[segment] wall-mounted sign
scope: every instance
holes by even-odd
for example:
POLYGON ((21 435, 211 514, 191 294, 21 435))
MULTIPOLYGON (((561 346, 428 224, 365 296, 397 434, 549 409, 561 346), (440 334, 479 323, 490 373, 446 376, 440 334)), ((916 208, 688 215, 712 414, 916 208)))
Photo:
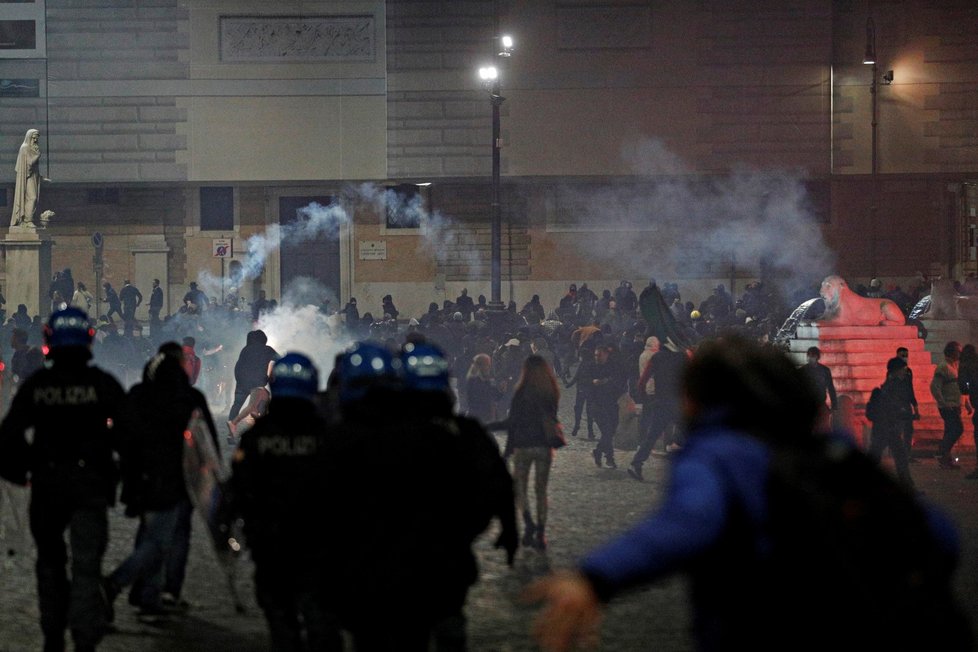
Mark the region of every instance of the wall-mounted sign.
POLYGON ((387 260, 387 245, 386 241, 359 241, 359 260, 387 260))
POLYGON ((213 257, 224 258, 230 258, 233 254, 232 239, 228 238, 220 238, 218 239, 212 239, 212 245, 213 257))
POLYGON ((0 97, 39 97, 39 79, 0 79, 0 97))

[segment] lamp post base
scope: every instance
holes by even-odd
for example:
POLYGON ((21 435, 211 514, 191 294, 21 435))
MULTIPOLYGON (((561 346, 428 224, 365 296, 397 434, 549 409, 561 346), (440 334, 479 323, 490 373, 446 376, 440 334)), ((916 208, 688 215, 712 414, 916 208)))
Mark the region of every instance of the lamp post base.
POLYGON ((487 305, 486 315, 487 315, 490 332, 494 339, 499 339, 504 333, 508 321, 506 311, 506 305, 500 301, 490 301, 487 305))

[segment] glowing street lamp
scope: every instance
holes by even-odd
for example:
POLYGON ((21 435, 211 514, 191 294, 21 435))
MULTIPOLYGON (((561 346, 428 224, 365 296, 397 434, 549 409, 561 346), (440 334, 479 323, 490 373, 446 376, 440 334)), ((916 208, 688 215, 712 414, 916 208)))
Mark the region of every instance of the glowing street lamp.
MULTIPOLYGON (((500 70, 494 65, 487 65, 479 68, 478 73, 482 84, 488 92, 492 109, 492 194, 490 207, 491 211, 491 252, 490 307, 501 312, 504 308, 501 299, 501 222, 500 199, 500 106, 505 101, 500 92, 500 70)), ((513 49, 513 40, 511 36, 505 35, 498 37, 499 46, 496 57, 510 57, 513 49)))
POLYGON ((490 86, 498 80, 498 69, 494 66, 484 66, 479 68, 479 76, 484 85, 486 85, 488 90, 491 90, 490 86))

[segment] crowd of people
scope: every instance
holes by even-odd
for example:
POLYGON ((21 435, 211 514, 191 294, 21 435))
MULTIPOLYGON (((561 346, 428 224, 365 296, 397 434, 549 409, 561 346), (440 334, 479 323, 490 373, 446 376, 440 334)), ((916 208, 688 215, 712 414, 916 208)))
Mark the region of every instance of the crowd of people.
MULTIPOLYGON (((681 570, 693 570, 697 633, 705 650, 756 642, 757 630, 744 631, 743 603, 722 586, 731 573, 707 573, 721 559, 769 570, 764 481, 784 437, 807 447, 821 433, 817 414, 826 399, 816 351, 810 357, 811 370, 797 370, 770 340, 793 304, 756 281, 736 300, 720 284, 698 305, 683 301, 676 284, 651 282, 638 293, 624 280, 612 293, 572 284, 549 313, 537 294, 519 310, 514 302, 498 312, 464 290, 456 300, 433 303, 421 317, 405 319, 386 295, 380 320, 359 312, 354 297, 330 319, 329 337, 357 343, 337 357, 323 392, 315 363, 304 353, 275 351, 255 321, 279 309, 269 300, 249 310, 209 302, 193 283, 180 311, 150 324, 148 337, 130 309, 142 301, 137 289, 121 307, 123 333, 108 313, 93 324, 83 309, 60 305, 38 337, 31 328, 12 327, 7 392, 10 407, 0 427, 0 476, 32 487, 31 528, 38 550, 37 577, 45 650, 63 650, 66 628, 79 650, 93 650, 113 619, 115 598, 128 586, 130 603, 147 612, 186 607, 181 595, 193 507, 181 461, 188 421, 201 418, 215 451, 230 445, 230 475, 218 513, 228 524, 241 517, 255 570, 255 590, 276 650, 340 650, 347 630, 357 650, 465 650, 464 598, 478 576, 471 545, 495 518, 500 524, 497 544, 512 562, 518 546, 547 550, 548 479, 555 452, 567 442, 558 412, 562 386, 575 389, 573 438, 586 431, 597 467, 617 468, 615 440, 622 396, 641 406, 637 448, 626 470, 637 481, 660 439, 673 452, 670 489, 660 509, 618 540, 586 557, 578 569, 542 580, 527 595, 545 602, 538 637, 545 649, 562 650, 594 633, 602 603, 629 587, 681 570), (126 514, 141 520, 131 555, 104 578, 100 565, 108 536, 106 513, 116 499, 119 478, 126 514), (229 407, 227 429, 216 426, 210 410, 229 407), (316 550, 296 550, 295 541, 321 541, 316 550), (501 451, 489 432, 505 432, 501 451), (69 440, 63 436, 67 423, 80 432, 69 440), (366 474, 350 460, 367 462, 366 474), (313 508, 322 518, 304 518, 313 508)), ((940 549, 941 568, 907 569, 929 573, 928 594, 941 609, 942 649, 963 649, 968 639, 948 592, 955 552, 953 526, 928 511, 920 535, 940 549)), ((775 584, 759 583, 752 594, 772 608, 775 584)), ((906 362, 891 362, 894 382, 904 382, 906 362)))

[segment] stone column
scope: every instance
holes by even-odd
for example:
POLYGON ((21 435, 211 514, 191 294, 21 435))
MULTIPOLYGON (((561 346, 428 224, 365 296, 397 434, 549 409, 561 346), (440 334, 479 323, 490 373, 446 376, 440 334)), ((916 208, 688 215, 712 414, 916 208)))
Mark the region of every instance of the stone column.
POLYGON ((6 285, 4 294, 7 301, 6 307, 8 315, 13 315, 18 304, 25 304, 30 315, 40 315, 46 318, 50 313, 50 301, 48 295, 52 278, 51 237, 40 234, 34 227, 22 226, 11 226, 1 245, 5 248, 6 267, 6 285))

